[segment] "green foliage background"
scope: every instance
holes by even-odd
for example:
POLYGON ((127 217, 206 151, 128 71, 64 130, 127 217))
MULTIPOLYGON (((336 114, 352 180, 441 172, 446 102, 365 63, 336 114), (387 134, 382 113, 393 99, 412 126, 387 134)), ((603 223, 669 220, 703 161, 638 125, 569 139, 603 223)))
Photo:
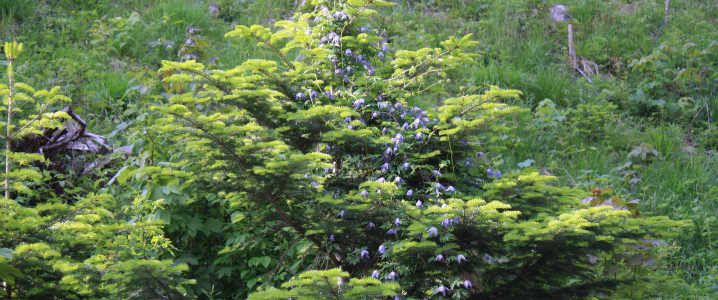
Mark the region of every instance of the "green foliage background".
MULTIPOLYGON (((15 278, 15 285, 35 288, 15 289, 17 299, 103 297, 151 299, 157 291, 183 291, 207 299, 243 298, 253 291, 277 287, 305 269, 328 269, 327 261, 318 260, 312 243, 293 234, 282 221, 269 219, 258 213, 267 207, 242 206, 230 185, 205 187, 209 179, 196 176, 201 163, 187 159, 207 145, 172 141, 176 134, 162 130, 159 114, 148 109, 153 106, 168 107, 167 93, 196 89, 191 83, 173 86, 162 80, 174 75, 170 69, 160 70, 162 61, 180 61, 191 52, 211 69, 228 70, 254 57, 282 63, 272 51, 247 40, 223 38, 236 25, 260 24, 271 29, 276 21, 290 18, 300 3, 292 1, 219 1, 224 10, 217 21, 206 15, 206 3, 198 1, 56 1, 32 2, 0 1, 2 42, 19 41, 27 47, 14 72, 20 81, 40 90, 57 86, 78 105, 93 132, 105 134, 118 146, 131 145, 138 155, 88 178, 59 174, 44 173, 44 181, 59 180, 65 192, 59 194, 42 183, 26 182, 34 193, 14 195, 15 202, 6 204, 3 227, 0 277, 15 278), (38 199, 45 204, 34 207, 22 206, 38 199)), ((532 110, 503 119, 508 130, 497 134, 490 146, 503 150, 487 151, 483 167, 499 170, 557 176, 559 186, 573 187, 577 195, 640 199, 640 212, 644 217, 667 216, 674 220, 692 220, 692 225, 649 254, 661 257, 645 275, 661 279, 650 284, 631 284, 610 297, 713 299, 717 293, 715 215, 718 206, 715 113, 718 109, 716 57, 718 6, 710 1, 672 1, 669 25, 663 25, 663 1, 614 1, 580 0, 562 2, 572 8, 578 56, 599 64, 601 72, 591 83, 567 67, 566 25, 545 20, 546 9, 553 4, 542 0, 401 1, 371 17, 371 28, 383 31, 393 50, 437 47, 449 37, 472 33, 479 46, 466 51, 478 54, 477 64, 464 64, 446 72, 445 94, 424 93, 405 98, 405 104, 429 110, 437 108, 447 97, 484 92, 491 85, 524 92, 518 99, 505 99, 507 104, 532 110)), ((221 106, 203 105, 195 109, 208 113, 221 112, 221 106)), ((634 272, 617 272, 629 279, 634 272)), ((286 54, 293 60, 297 51, 286 54)), ((327 275, 311 274, 317 279, 327 275)))

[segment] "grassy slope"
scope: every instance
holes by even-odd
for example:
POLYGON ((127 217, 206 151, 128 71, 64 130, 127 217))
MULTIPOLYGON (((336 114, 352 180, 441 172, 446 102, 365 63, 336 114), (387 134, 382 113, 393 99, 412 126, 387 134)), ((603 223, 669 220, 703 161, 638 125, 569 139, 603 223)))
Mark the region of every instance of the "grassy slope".
MULTIPOLYGON (((691 42, 704 46, 718 38, 718 4, 711 1, 674 1, 670 25, 663 29, 662 1, 635 1, 635 6, 617 1, 567 0, 560 3, 570 5, 575 23, 578 55, 600 64, 602 72, 610 75, 591 84, 567 69, 566 25, 543 20, 546 1, 526 0, 455 0, 433 1, 412 1, 409 8, 404 1, 376 17, 374 27, 386 29, 395 49, 436 46, 447 36, 473 33, 481 43, 479 64, 450 75, 455 85, 449 90, 471 89, 487 83, 522 90, 526 94, 517 104, 535 108, 541 100, 550 99, 558 105, 556 116, 567 115, 579 104, 600 103, 610 91, 623 97, 635 90, 641 79, 627 68, 631 60, 641 58, 666 41, 678 46, 691 42), (538 16, 532 16, 535 7, 538 16)), ((562 183, 586 188, 612 186, 625 199, 641 199, 643 214, 693 220, 694 227, 681 233, 672 243, 678 249, 658 272, 676 272, 687 281, 676 292, 676 298, 712 298, 718 290, 718 236, 715 231, 718 206, 718 159, 714 152, 704 152, 700 145, 705 143, 689 129, 688 118, 640 118, 618 111, 604 125, 606 133, 597 138, 575 133, 568 123, 545 127, 548 121, 529 114, 517 116, 519 142, 509 137, 506 144, 512 150, 497 156, 497 168, 514 171, 519 163, 531 158, 542 172, 558 176, 562 183), (643 180, 635 184, 625 183, 614 169, 630 160, 645 167, 636 170, 643 180), (661 156, 648 161, 630 159, 627 153, 643 142, 654 144, 661 156), (699 143, 695 153, 683 150, 686 139, 699 143)), ((124 120, 123 111, 129 105, 144 99, 135 93, 124 93, 134 84, 126 74, 134 67, 157 70, 162 59, 176 60, 176 46, 183 41, 186 26, 198 27, 211 45, 211 50, 225 66, 237 65, 250 56, 272 58, 272 54, 262 48, 222 37, 233 26, 228 22, 213 20, 206 15, 206 3, 187 0, 83 1, 56 0, 21 9, 37 17, 24 16, 22 26, 14 26, 8 18, 3 18, 0 34, 2 41, 16 40, 30 45, 33 54, 19 71, 26 81, 38 87, 61 85, 97 117, 92 119, 95 133, 108 133, 124 120), (175 48, 151 47, 149 42, 173 40, 175 48), (116 28, 98 39, 92 35, 103 28, 116 28)), ((289 16, 294 7, 294 1, 221 1, 224 5, 226 20, 238 24, 265 24, 289 16)), ((714 103, 708 108, 718 109, 718 97, 714 94, 695 95, 695 103, 714 103)), ((153 95, 163 92, 155 78, 145 78, 153 95)), ((427 107, 440 99, 411 99, 427 107)), ((694 109, 685 114, 697 114, 694 109)))

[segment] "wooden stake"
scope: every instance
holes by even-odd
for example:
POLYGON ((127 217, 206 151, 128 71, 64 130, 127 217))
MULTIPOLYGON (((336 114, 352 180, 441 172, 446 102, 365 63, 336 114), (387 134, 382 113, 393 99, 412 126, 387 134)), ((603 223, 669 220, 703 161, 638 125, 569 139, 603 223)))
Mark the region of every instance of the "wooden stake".
POLYGON ((571 23, 569 23, 568 26, 568 40, 569 46, 570 62, 573 67, 573 68, 577 68, 577 64, 576 53, 574 48, 573 37, 573 28, 571 23))

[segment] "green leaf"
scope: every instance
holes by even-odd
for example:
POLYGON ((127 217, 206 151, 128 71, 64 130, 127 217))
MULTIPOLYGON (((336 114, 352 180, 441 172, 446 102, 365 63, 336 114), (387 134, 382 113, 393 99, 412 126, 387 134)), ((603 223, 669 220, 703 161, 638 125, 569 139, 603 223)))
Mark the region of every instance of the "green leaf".
POLYGON ((222 228, 223 224, 222 222, 216 219, 212 218, 208 218, 205 224, 204 223, 205 232, 209 231, 218 233, 222 232, 222 228))
POLYGON ((14 252, 14 250, 7 248, 0 248, 0 255, 6 257, 8 259, 12 259, 12 252, 14 252))

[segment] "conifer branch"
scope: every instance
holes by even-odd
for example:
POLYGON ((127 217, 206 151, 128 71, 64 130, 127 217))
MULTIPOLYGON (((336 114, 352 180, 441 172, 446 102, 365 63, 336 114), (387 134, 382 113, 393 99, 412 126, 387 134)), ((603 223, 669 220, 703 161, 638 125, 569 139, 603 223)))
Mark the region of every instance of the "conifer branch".
POLYGON ((246 171, 254 175, 254 173, 248 165, 245 159, 241 157, 220 139, 220 138, 206 130, 201 124, 198 124, 187 118, 179 114, 170 112, 169 114, 184 120, 199 130, 203 132, 212 138, 212 140, 216 142, 226 150, 233 157, 241 164, 242 164, 246 171))
POLYGON ((295 68, 281 53, 281 52, 276 49, 273 44, 257 36, 253 35, 250 35, 253 37, 258 41, 268 46, 273 52, 279 56, 279 57, 290 69, 295 70, 295 68))
MULTIPOLYGON (((216 87, 226 94, 230 95, 232 94, 230 90, 217 83, 212 77, 203 72, 198 72, 191 70, 184 70, 187 72, 198 75, 204 78, 210 82, 216 87)), ((251 114, 255 118, 259 120, 272 129, 276 129, 276 126, 271 122, 262 116, 255 112, 249 109, 246 105, 239 101, 236 103, 241 106, 241 108, 245 110, 251 114)))
MULTIPOLYGON (((41 231, 46 229, 64 220, 70 216, 94 204, 100 200, 98 199, 94 199, 94 200, 70 212, 55 220, 51 223, 40 227, 40 228, 35 230, 27 235, 25 238, 28 238, 36 234, 41 231)), ((20 239, 11 244, 14 246, 18 244, 25 239, 20 239)))
POLYGON ((480 106, 490 101, 492 101, 498 98, 498 96, 494 96, 492 97, 488 97, 484 100, 476 104, 471 106, 462 112, 458 113, 456 117, 460 117, 469 112, 475 108, 480 106))

